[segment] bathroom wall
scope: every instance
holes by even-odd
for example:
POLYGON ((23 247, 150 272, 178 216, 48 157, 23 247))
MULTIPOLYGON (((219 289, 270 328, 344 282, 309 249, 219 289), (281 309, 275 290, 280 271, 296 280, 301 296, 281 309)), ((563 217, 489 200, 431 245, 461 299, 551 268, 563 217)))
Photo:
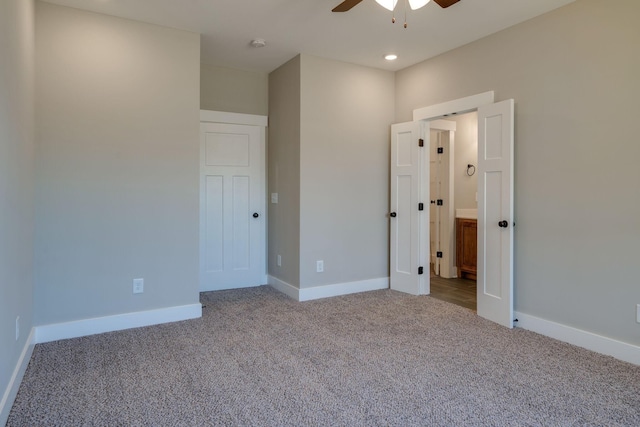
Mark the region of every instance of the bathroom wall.
POLYGON ((472 164, 477 167, 477 113, 474 112, 458 116, 454 118, 446 118, 456 122, 456 126, 454 149, 454 209, 473 209, 477 208, 477 201, 476 197, 477 189, 477 174, 470 176, 467 175, 467 165, 472 164))

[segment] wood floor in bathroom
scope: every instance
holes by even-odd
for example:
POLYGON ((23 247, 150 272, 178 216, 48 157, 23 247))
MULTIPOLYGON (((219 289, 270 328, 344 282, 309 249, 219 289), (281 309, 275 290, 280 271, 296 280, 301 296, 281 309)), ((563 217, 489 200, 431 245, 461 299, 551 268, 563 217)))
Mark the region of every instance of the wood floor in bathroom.
POLYGON ((468 308, 475 311, 477 306, 476 295, 476 281, 472 280, 455 278, 456 279, 446 279, 432 275, 430 279, 431 296, 435 298, 468 308))

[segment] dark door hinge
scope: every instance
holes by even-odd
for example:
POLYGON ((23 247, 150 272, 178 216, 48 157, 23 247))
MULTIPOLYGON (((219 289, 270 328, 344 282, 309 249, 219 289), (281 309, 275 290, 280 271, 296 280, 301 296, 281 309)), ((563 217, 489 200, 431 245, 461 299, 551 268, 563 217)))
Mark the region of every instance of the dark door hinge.
POLYGON ((437 153, 439 154, 443 154, 444 152, 444 148, 442 147, 438 147, 437 149, 437 153))
POLYGON ((437 206, 443 206, 443 199, 437 199, 437 206))
POLYGON ((421 275, 423 274, 424 270, 425 269, 421 266, 419 267, 418 268, 418 274, 421 275))
POLYGON ((437 251, 436 256, 438 258, 443 258, 443 252, 441 251, 437 251))
POLYGON ((424 141, 423 139, 419 139, 418 143, 419 147, 424 147, 424 141))
POLYGON ((424 205, 423 203, 419 203, 418 205, 418 209, 419 211, 423 211, 424 209, 424 205))

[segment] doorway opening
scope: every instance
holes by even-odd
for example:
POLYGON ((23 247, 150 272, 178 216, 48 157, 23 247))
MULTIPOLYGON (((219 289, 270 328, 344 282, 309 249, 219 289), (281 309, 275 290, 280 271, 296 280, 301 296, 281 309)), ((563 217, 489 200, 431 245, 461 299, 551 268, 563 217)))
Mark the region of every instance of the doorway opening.
POLYGON ((476 284, 477 262, 477 178, 476 171, 478 155, 477 112, 473 111, 469 113, 449 116, 442 120, 431 121, 430 132, 429 180, 430 198, 430 291, 431 296, 475 311, 477 307, 477 289, 476 284))
POLYGON ((412 122, 399 123, 391 125, 390 212, 390 289, 417 295, 430 294, 430 275, 426 274, 430 262, 429 211, 424 205, 430 201, 428 181, 429 169, 429 154, 428 145, 431 123, 436 120, 477 110, 478 135, 477 188, 477 315, 509 328, 513 327, 513 215, 513 182, 514 100, 510 99, 494 103, 494 92, 480 94, 414 110, 412 122))

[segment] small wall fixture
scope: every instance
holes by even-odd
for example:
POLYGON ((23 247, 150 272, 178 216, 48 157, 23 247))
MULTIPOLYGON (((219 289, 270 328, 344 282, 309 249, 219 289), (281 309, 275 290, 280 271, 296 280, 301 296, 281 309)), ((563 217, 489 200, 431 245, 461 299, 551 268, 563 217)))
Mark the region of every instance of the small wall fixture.
POLYGON ((466 173, 468 176, 472 176, 475 174, 476 168, 473 164, 468 164, 466 173))
POLYGON ((263 39, 258 38, 258 39, 251 40, 250 45, 255 48, 259 48, 267 46, 266 45, 266 41, 263 39))

